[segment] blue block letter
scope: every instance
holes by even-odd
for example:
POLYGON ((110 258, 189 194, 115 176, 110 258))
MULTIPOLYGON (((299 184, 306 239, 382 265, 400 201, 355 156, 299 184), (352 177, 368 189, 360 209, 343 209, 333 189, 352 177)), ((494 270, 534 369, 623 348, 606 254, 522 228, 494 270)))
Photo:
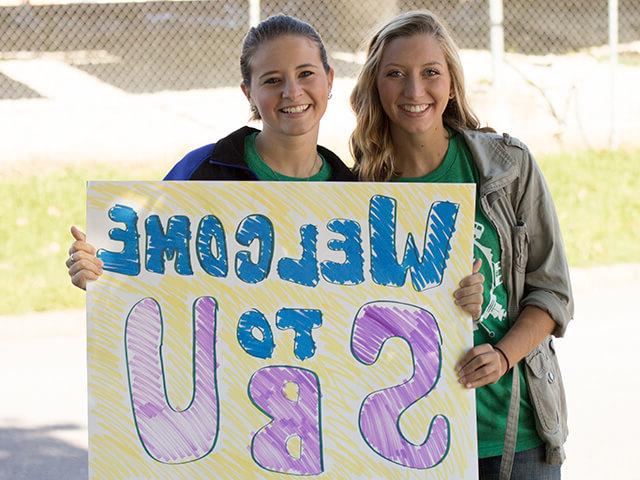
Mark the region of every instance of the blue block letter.
POLYGON ((264 359, 271 358, 275 347, 273 333, 269 324, 265 317, 260 311, 253 309, 244 313, 239 320, 237 328, 237 339, 242 348, 250 355, 255 357, 264 359), (262 339, 255 337, 253 333, 254 328, 259 330, 262 335, 262 339))
POLYGON ((258 260, 256 263, 252 262, 250 252, 246 251, 241 251, 236 254, 235 268, 238 278, 247 283, 257 283, 264 280, 269 274, 274 248, 274 230, 270 219, 263 215, 248 215, 243 219, 238 226, 236 233, 236 239, 238 243, 244 246, 248 246, 255 240, 259 238, 260 242, 258 260))
POLYGON ((219 219, 213 215, 209 215, 202 218, 199 225, 196 244, 197 248, 198 259, 203 269, 210 275, 216 277, 226 277, 228 273, 228 261, 224 228, 219 219), (214 241, 216 253, 213 253, 213 248, 212 241, 214 241))
POLYGON ((344 236, 344 240, 331 239, 327 244, 329 249, 335 251, 342 251, 346 254, 344 263, 340 263, 328 260, 321 263, 321 270, 323 278, 329 282, 334 284, 345 285, 355 285, 364 282, 364 265, 360 226, 356 221, 343 219, 334 219, 327 223, 327 228, 334 233, 338 233, 344 236))
POLYGON ((191 266, 189 248, 189 242, 191 238, 190 222, 188 217, 181 215, 169 217, 166 233, 164 232, 160 218, 156 215, 152 215, 146 219, 146 268, 150 271, 161 274, 165 273, 164 259, 172 260, 175 255, 175 270, 181 275, 192 275, 193 273, 191 266))
POLYGON ((300 227, 301 241, 301 245, 303 250, 301 258, 297 260, 285 257, 280 259, 277 266, 278 274, 281 279, 306 286, 315 287, 319 281, 317 254, 317 241, 318 231, 316 226, 309 224, 300 227))
POLYGON ((454 232, 459 205, 448 201, 434 202, 428 214, 428 220, 425 230, 422 253, 419 252, 412 234, 408 233, 402 265, 398 263, 396 249, 396 199, 377 195, 371 199, 369 215, 371 255, 371 272, 373 281, 378 284, 388 286, 401 286, 405 284, 407 270, 411 270, 411 276, 414 289, 420 291, 432 288, 440 284, 445 270, 450 248, 450 241, 454 232))
POLYGON ((138 215, 131 207, 116 204, 108 212, 109 218, 115 222, 120 222, 125 224, 125 229, 114 228, 109 231, 109 238, 115 241, 119 241, 123 242, 123 248, 121 252, 113 252, 103 249, 98 250, 97 255, 104 263, 104 270, 110 271, 127 275, 134 276, 139 275, 140 271, 139 244, 138 246, 139 235, 137 228, 138 215))
POLYGON ((313 356, 315 352, 316 348, 312 335, 312 329, 322 326, 322 311, 315 309, 301 309, 283 308, 277 312, 276 319, 276 325, 280 330, 291 329, 295 330, 294 349, 294 354, 300 360, 304 360, 313 356))

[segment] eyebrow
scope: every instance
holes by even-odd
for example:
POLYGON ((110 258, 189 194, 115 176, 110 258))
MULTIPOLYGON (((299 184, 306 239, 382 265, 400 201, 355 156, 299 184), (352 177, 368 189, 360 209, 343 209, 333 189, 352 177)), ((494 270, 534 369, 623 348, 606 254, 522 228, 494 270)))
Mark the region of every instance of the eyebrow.
MULTIPOLYGON (((424 64, 421 65, 421 67, 433 66, 434 65, 443 66, 443 64, 437 61, 432 61, 434 62, 428 62, 424 64)), ((391 66, 400 67, 404 67, 404 65, 399 64, 391 62, 384 65, 383 68, 386 68, 391 66)))
MULTIPOLYGON (((320 68, 316 65, 311 63, 305 63, 307 64, 302 64, 295 67, 297 69, 296 70, 304 68, 320 68)), ((270 71, 266 72, 258 77, 259 78, 263 78, 263 77, 279 73, 279 71, 275 70, 270 71)))

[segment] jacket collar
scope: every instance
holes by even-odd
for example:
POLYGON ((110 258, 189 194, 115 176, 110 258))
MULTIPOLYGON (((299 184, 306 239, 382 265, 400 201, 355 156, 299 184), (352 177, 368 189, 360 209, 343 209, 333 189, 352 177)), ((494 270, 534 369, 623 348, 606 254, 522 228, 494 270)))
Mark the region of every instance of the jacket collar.
POLYGON ((244 142, 246 137, 251 134, 260 131, 254 128, 245 126, 233 132, 227 136, 221 139, 217 142, 213 151, 210 155, 209 163, 219 164, 221 165, 249 170, 245 160, 244 151, 244 142))
POLYGON ((518 167, 514 158, 508 151, 507 146, 525 147, 520 142, 506 134, 502 135, 474 130, 458 129, 471 152, 479 173, 481 194, 487 194, 499 189, 514 181, 518 175, 518 167))
MULTIPOLYGON (((260 131, 251 127, 245 126, 233 132, 229 135, 219 140, 209 158, 209 163, 219 164, 224 166, 249 170, 245 160, 244 149, 245 138, 249 135, 260 131)), ((327 148, 318 145, 317 149, 321 156, 328 162, 331 167, 331 176, 330 181, 357 181, 356 178, 347 166, 341 161, 339 157, 327 148)))

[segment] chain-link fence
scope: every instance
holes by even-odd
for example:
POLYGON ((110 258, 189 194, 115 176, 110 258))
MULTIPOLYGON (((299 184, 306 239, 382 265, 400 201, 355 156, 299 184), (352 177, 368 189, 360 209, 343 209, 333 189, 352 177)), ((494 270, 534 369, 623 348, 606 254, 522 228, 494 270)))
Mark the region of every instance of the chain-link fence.
MULTIPOLYGON (((203 0, 112 3, 81 3, 46 5, 25 4, 0 6, 0 62, 10 60, 56 59, 64 62, 124 91, 134 93, 234 86, 240 82, 238 60, 242 38, 250 24, 249 0, 203 0)), ((358 70, 357 53, 373 28, 401 10, 426 8, 438 13, 451 28, 460 46, 469 49, 489 49, 489 0, 394 0, 261 0, 260 18, 276 13, 285 12, 309 21, 319 30, 327 44, 337 76, 354 76, 358 70)), ((543 0, 510 0, 504 3, 504 37, 506 50, 530 54, 563 53, 607 44, 607 0, 575 0, 571 1, 543 0)), ((640 2, 636 0, 619 0, 619 36, 622 43, 640 40, 640 2)), ((0 99, 39 97, 39 93, 7 75, 0 69, 0 99)))

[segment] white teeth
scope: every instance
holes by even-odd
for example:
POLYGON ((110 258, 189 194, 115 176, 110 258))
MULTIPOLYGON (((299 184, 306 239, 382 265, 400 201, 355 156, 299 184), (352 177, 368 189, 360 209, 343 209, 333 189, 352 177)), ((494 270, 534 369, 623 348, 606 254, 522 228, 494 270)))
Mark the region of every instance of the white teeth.
POLYGON ((281 109, 284 113, 300 113, 305 111, 309 108, 310 104, 305 104, 307 105, 302 105, 290 107, 286 107, 281 109))
POLYGON ((426 111, 426 109, 430 106, 426 104, 421 104, 423 105, 400 105, 400 108, 408 112, 415 113, 420 113, 426 111))

